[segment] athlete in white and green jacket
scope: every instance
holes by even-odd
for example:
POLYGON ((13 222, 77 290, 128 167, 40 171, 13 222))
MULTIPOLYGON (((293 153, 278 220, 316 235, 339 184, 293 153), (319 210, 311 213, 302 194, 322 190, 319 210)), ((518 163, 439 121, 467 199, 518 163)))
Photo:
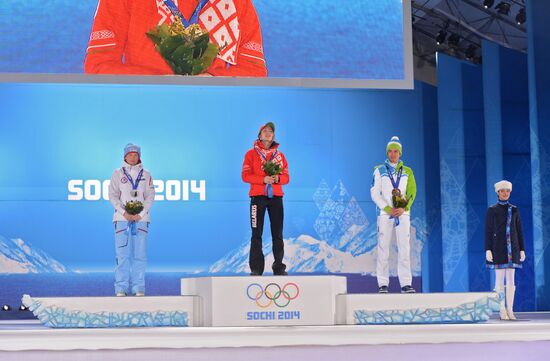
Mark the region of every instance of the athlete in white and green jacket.
POLYGON ((377 263, 376 271, 378 284, 380 293, 387 293, 389 282, 389 269, 388 265, 391 241, 394 229, 395 231, 398 249, 398 276, 402 293, 412 293, 416 292, 412 286, 412 277, 410 263, 410 210, 416 196, 416 184, 413 172, 411 168, 404 166, 400 158, 402 154, 402 146, 398 137, 394 136, 387 145, 386 152, 388 157, 384 164, 375 167, 373 184, 371 188, 371 197, 378 209, 377 224, 378 228, 377 263), (395 208, 392 198, 392 191, 397 188, 408 201, 407 205, 403 208, 395 208))

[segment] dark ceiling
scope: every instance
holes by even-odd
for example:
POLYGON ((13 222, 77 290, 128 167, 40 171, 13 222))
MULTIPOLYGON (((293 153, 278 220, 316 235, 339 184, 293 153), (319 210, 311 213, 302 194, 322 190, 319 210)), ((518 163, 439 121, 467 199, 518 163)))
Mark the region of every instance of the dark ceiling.
POLYGON ((525 52, 527 51, 527 37, 525 23, 525 0, 510 0, 506 1, 492 0, 412 0, 413 42, 413 48, 416 61, 416 67, 421 67, 423 62, 435 65, 435 52, 442 52, 455 57, 476 63, 482 62, 480 48, 482 39, 490 40, 503 46, 525 52))

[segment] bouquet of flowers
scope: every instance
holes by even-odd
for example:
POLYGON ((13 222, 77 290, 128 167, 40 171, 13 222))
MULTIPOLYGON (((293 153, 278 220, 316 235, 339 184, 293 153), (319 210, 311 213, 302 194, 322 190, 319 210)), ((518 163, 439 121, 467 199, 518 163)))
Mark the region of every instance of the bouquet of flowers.
POLYGON ((131 215, 136 215, 142 212, 144 208, 142 202, 138 201, 130 201, 125 204, 125 208, 124 206, 126 212, 131 215))
POLYGON ((279 164, 272 161, 266 161, 262 166, 263 171, 269 176, 279 175, 282 171, 282 167, 279 164))
POLYGON ((201 29, 198 24, 193 24, 186 28, 182 23, 180 19, 176 18, 170 25, 162 24, 151 29, 146 34, 155 44, 156 49, 170 66, 176 74, 185 75, 195 75, 200 74, 207 70, 216 58, 219 50, 218 46, 214 43, 210 42, 209 33, 201 29))
POLYGON ((406 208, 410 200, 403 196, 400 190, 396 188, 392 190, 392 199, 393 207, 396 208, 406 208))

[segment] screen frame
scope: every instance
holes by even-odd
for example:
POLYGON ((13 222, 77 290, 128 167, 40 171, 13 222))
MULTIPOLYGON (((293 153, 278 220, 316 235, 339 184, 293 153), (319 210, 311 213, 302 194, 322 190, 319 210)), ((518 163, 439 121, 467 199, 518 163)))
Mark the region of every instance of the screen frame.
POLYGON ((103 75, 47 73, 0 73, 0 83, 84 83, 95 84, 99 83, 106 84, 156 84, 202 86, 238 86, 271 87, 323 88, 332 89, 404 89, 409 90, 414 88, 413 52, 412 35, 411 0, 402 0, 403 25, 404 79, 399 80, 389 79, 357 79, 335 78, 305 78, 267 77, 263 78, 251 77, 214 77, 170 75, 160 76, 156 75, 146 76, 120 75, 103 75))

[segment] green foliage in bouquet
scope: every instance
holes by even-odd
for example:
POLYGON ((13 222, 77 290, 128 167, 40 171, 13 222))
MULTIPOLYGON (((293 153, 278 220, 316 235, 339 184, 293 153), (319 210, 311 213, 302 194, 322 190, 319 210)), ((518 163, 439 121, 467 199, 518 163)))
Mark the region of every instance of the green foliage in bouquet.
POLYGON ((155 43, 156 49, 170 66, 175 74, 186 75, 197 75, 206 71, 211 65, 215 59, 218 53, 218 47, 215 43, 210 42, 209 33, 201 29, 198 24, 193 24, 186 28, 178 18, 174 22, 169 25, 164 24, 154 27, 145 34, 155 43))
POLYGON ((280 174, 282 171, 282 167, 277 163, 270 161, 268 161, 263 164, 262 168, 264 171, 268 176, 272 176, 280 174))
POLYGON ((144 208, 142 202, 138 201, 130 201, 125 204, 125 212, 131 215, 136 215, 142 212, 144 208))
POLYGON ((392 199, 393 207, 396 208, 404 208, 408 205, 409 201, 406 197, 403 197, 400 190, 399 189, 396 189, 392 190, 392 199))

